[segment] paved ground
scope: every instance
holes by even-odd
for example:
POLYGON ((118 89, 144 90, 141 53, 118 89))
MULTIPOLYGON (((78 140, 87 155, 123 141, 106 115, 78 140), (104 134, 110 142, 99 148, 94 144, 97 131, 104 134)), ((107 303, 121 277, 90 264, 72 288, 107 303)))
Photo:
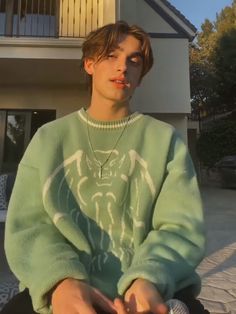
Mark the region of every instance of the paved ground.
POLYGON ((200 298, 208 310, 213 314, 236 314, 236 190, 229 190, 218 188, 205 187, 203 190, 203 199, 205 207, 207 230, 207 236, 208 242, 207 251, 207 255, 198 268, 198 271, 202 278, 203 286, 200 298))
POLYGON ((10 271, 8 267, 8 266, 4 252, 3 244, 4 234, 4 223, 0 221, 0 310, 7 301, 13 297, 13 295, 17 293, 18 289, 16 280, 14 276, 10 271))
MULTIPOLYGON (((215 187, 204 187, 202 190, 204 204, 206 217, 208 246, 207 247, 207 256, 197 269, 202 278, 203 284, 202 292, 199 297, 211 314, 236 314, 236 190, 226 190, 215 187)), ((12 284, 12 274, 9 272, 3 252, 3 224, 0 223, 0 308, 9 293, 9 289, 12 284), (8 284, 2 285, 7 280, 8 284)), ((16 291, 11 289, 11 294, 16 291)))

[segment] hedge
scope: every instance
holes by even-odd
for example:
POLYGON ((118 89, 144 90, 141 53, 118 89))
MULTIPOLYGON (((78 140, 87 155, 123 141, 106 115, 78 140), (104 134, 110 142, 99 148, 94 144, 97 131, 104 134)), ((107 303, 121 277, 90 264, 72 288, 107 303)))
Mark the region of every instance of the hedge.
POLYGON ((219 160, 225 156, 232 155, 236 155, 236 121, 230 120, 218 120, 220 121, 213 122, 209 129, 202 132, 198 140, 197 145, 197 152, 199 159, 203 164, 205 166, 209 168, 213 167, 219 160))

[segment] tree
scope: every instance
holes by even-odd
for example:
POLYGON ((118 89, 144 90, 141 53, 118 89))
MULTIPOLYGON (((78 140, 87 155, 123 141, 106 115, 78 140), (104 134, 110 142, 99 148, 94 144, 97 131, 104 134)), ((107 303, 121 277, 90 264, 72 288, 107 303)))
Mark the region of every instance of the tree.
POLYGON ((213 23, 206 19, 202 26, 202 32, 198 35, 197 44, 192 46, 190 50, 190 73, 191 95, 191 101, 192 109, 194 116, 199 119, 201 115, 208 114, 211 110, 212 106, 214 106, 218 97, 215 87, 216 83, 216 79, 214 65, 212 61, 212 55, 214 50, 215 44, 215 36, 214 27, 213 23))
POLYGON ((190 73, 191 95, 191 104, 193 113, 198 120, 202 115, 210 112, 212 107, 214 107, 214 105, 218 100, 218 95, 215 89, 216 82, 216 78, 214 70, 211 64, 203 57, 203 53, 195 48, 191 50, 190 55, 191 60, 190 65, 190 73))
POLYGON ((198 115, 202 112, 208 115, 212 115, 229 110, 236 109, 236 85, 235 87, 236 77, 236 0, 234 0, 231 6, 225 7, 216 17, 216 21, 212 22, 207 19, 204 22, 201 27, 201 31, 197 38, 197 44, 191 47, 190 52, 190 74, 192 109, 194 113, 198 115))
POLYGON ((218 44, 216 49, 215 58, 215 66, 218 83, 218 91, 221 103, 223 108, 228 111, 236 109, 236 28, 228 30, 218 41, 218 44))

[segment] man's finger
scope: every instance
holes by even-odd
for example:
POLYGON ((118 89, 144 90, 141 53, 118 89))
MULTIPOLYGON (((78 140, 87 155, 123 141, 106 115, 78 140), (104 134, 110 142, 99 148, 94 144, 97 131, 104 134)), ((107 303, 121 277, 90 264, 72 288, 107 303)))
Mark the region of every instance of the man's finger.
POLYGON ((94 288, 93 287, 91 294, 92 299, 93 303, 97 305, 100 309, 106 312, 113 314, 113 313, 115 314, 116 312, 115 306, 114 305, 112 301, 108 298, 101 292, 98 289, 94 288))
POLYGON ((168 314, 169 310, 167 305, 163 303, 159 303, 161 304, 158 304, 150 306, 151 312, 151 313, 156 314, 168 314))
POLYGON ((114 300, 114 304, 116 309, 117 314, 129 314, 129 313, 126 309, 126 307, 124 303, 121 299, 117 298, 114 300))

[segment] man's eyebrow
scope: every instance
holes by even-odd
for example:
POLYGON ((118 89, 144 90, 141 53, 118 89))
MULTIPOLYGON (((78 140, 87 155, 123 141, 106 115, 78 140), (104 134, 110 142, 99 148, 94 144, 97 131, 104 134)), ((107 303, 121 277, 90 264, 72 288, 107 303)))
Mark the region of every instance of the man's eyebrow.
MULTIPOLYGON (((136 56, 143 58, 143 53, 142 55, 141 51, 135 51, 131 53, 130 56, 133 56, 131 57, 136 56)), ((124 51, 124 49, 122 47, 118 46, 113 49, 116 50, 124 51)))
POLYGON ((139 51, 137 51, 130 54, 132 55, 130 56, 134 57, 135 56, 143 58, 143 56, 141 52, 139 51))

